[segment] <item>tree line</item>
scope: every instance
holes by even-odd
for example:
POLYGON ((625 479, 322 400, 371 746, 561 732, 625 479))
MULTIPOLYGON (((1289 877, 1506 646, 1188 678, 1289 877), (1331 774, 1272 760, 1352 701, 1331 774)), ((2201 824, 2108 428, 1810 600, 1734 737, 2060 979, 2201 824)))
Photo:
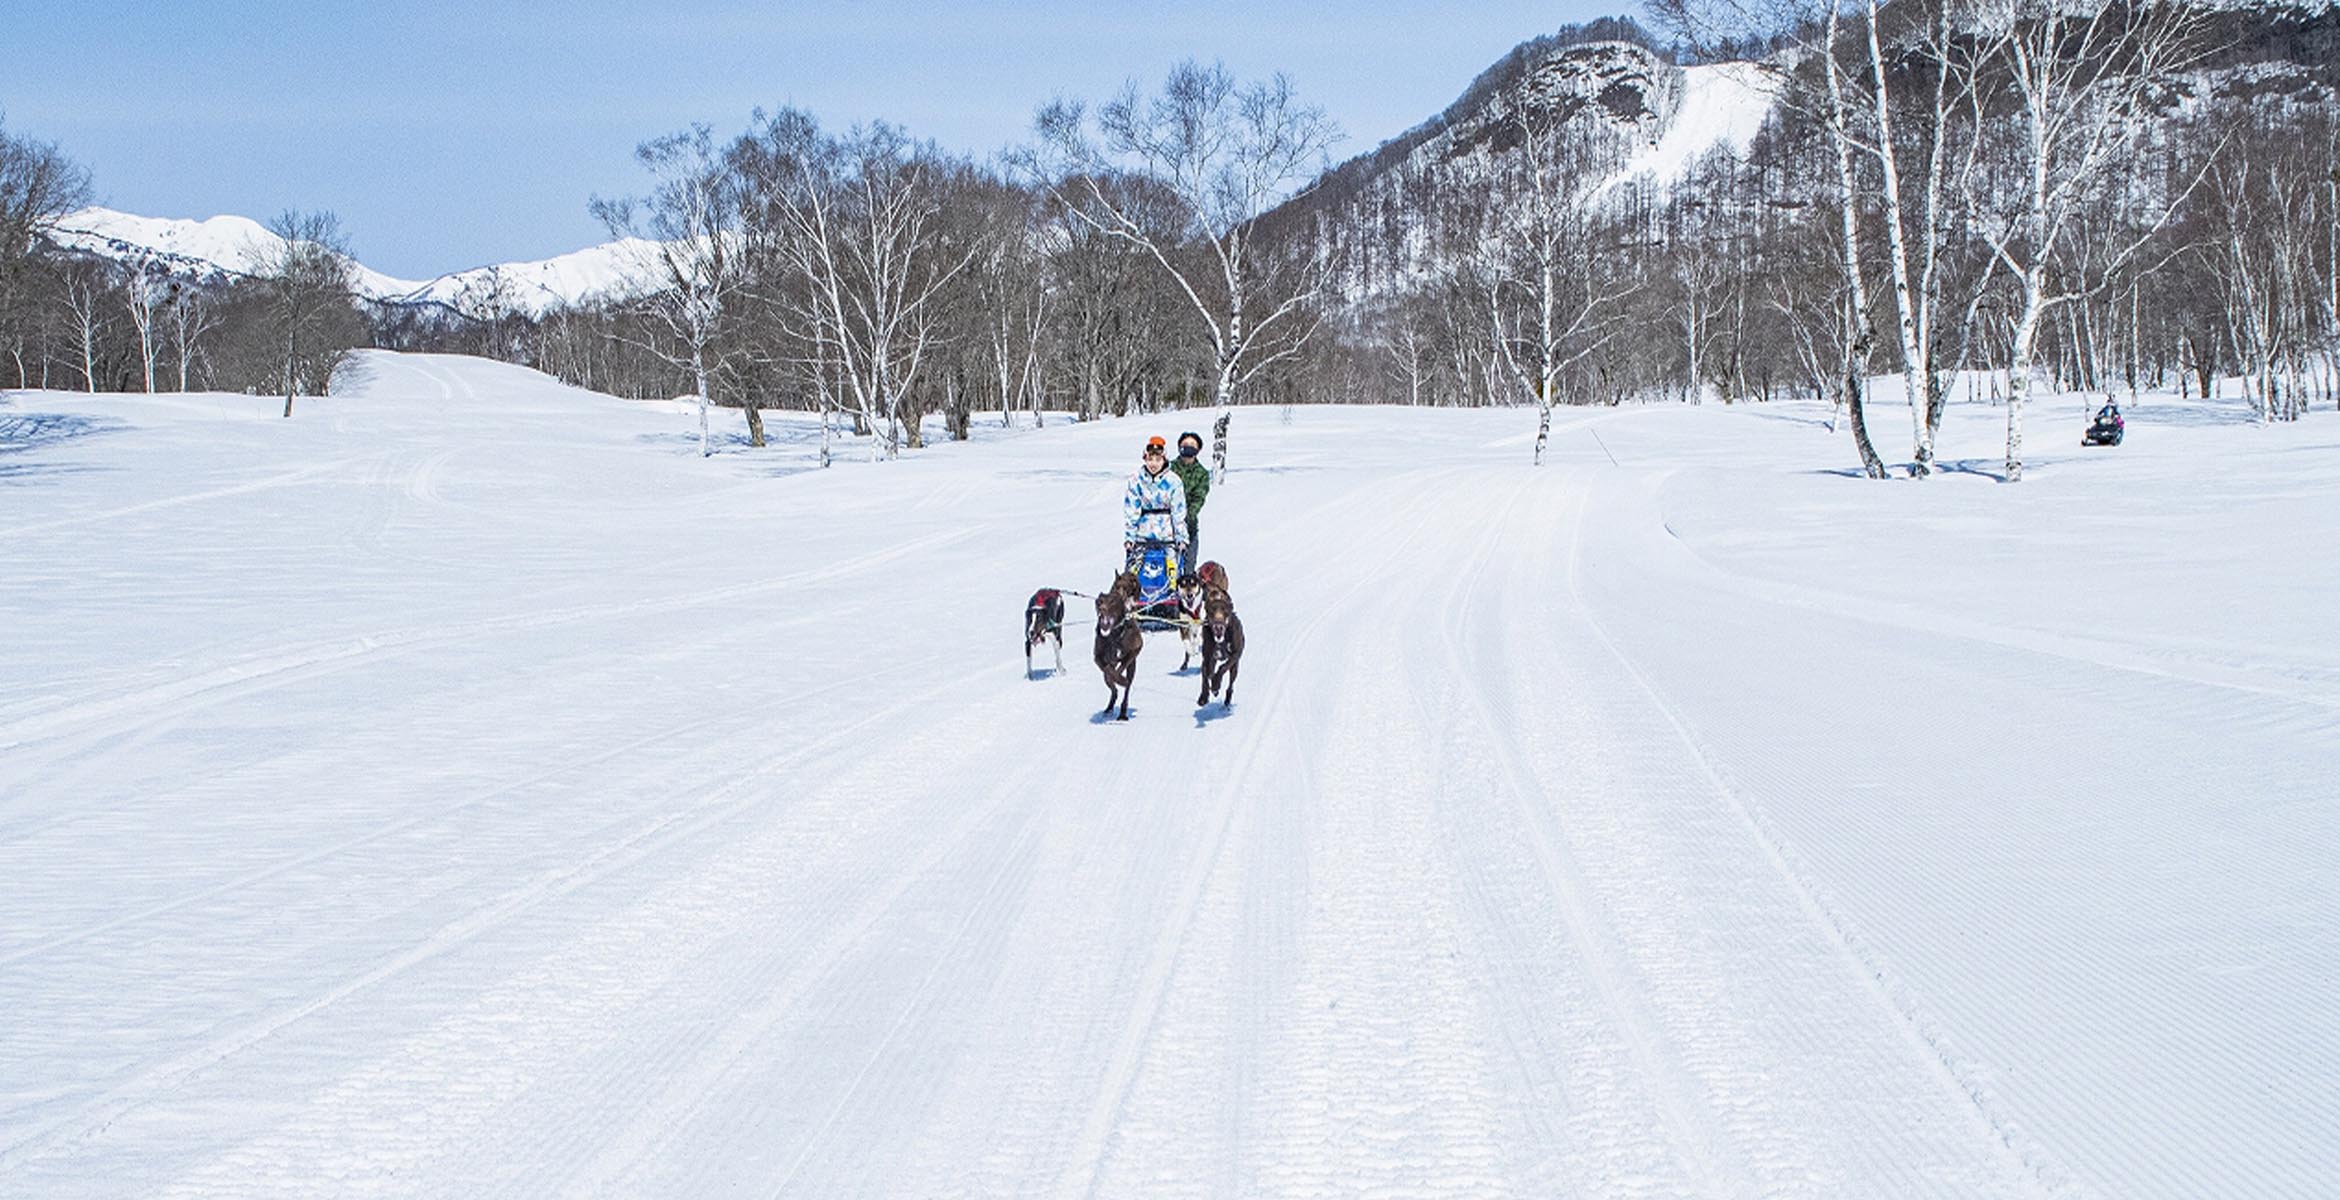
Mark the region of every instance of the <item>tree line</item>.
POLYGON ((13 387, 111 391, 225 390, 283 394, 290 417, 296 396, 323 394, 353 349, 375 340, 376 330, 355 289, 355 265, 337 220, 330 213, 284 212, 270 227, 277 239, 255 249, 247 271, 199 268, 152 253, 123 258, 71 250, 58 237, 60 221, 90 203, 89 173, 56 145, 0 127, 0 355, 0 377, 13 387))
POLYGON ((1061 101, 1039 111, 1032 144, 988 163, 951 153, 882 122, 831 131, 800 108, 754 113, 746 131, 725 140, 703 124, 641 145, 647 190, 592 203, 614 237, 643 248, 629 294, 546 312, 528 338, 536 365, 572 381, 624 394, 697 396, 705 447, 709 405, 744 408, 752 445, 763 445, 762 409, 819 410, 824 428, 866 434, 880 456, 920 446, 925 416, 940 414, 951 437, 966 437, 975 413, 1094 416, 1209 402, 1228 404, 1295 359, 1323 319, 1325 271, 1307 246, 1263 237, 1261 217, 1319 170, 1338 131, 1319 109, 1300 103, 1287 79, 1240 83, 1221 67, 1184 63, 1153 93, 1132 88, 1093 107, 1061 101))
POLYGON ((1931 474, 1945 405, 1975 399, 2005 408, 2004 479, 2022 478, 2027 404, 2034 391, 2230 393, 2270 423, 2340 400, 2340 16, 2314 9, 2230 11, 2154 2, 2075 5, 2056 0, 1665 0, 1654 6, 1673 42, 1613 19, 1524 44, 1435 120, 1340 168, 1311 171, 1339 131, 1280 78, 1244 85, 1219 68, 1185 63, 1153 90, 1041 108, 1030 146, 988 164, 952 155, 882 125, 829 134, 806 113, 759 114, 748 133, 721 144, 704 128, 643 147, 656 187, 645 197, 599 206, 613 228, 675 246, 650 298, 549 314, 541 366, 597 387, 829 412, 893 449, 917 443, 921 413, 962 437, 971 411, 1070 410, 1088 416, 1180 405, 1328 401, 1541 407, 1668 398, 1690 402, 1830 398, 1867 475, 1931 474), (1677 178, 1621 178, 1680 62, 1738 64, 1770 98, 1771 114, 1749 144, 1718 144, 1677 178), (1532 102, 1531 75, 1618 53, 1642 55, 1649 95, 1532 102), (1898 380, 1892 418, 1869 402, 1878 377, 1898 380))
MULTIPOLYGON (((1945 405, 1979 399, 2005 407, 2004 479, 2022 478, 2025 411, 2034 390, 2236 392, 2270 423, 2340 399, 2340 15, 2311 9, 2212 11, 2149 0, 2085 5, 2038 0, 1658 0, 1669 43, 1617 18, 1523 44, 1438 117, 1362 158, 1328 169, 1339 128, 1281 77, 1241 82, 1219 66, 1185 62, 1154 86, 1040 107, 1027 145, 987 161, 953 153, 884 122, 832 130, 799 108, 757 112, 733 135, 699 124, 641 145, 642 190, 591 204, 612 235, 640 248, 629 289, 530 315, 490 277, 447 309, 383 309, 334 300, 323 344, 351 343, 349 312, 377 345, 493 354, 620 396, 699 398, 704 447, 711 408, 740 410, 757 446, 767 409, 805 410, 887 456, 920 446, 927 416, 964 438, 977 413, 1098 416, 1207 404, 1346 402, 1539 407, 1655 399, 1726 403, 1797 395, 1831 399, 1862 471, 1928 475, 1945 405), (1680 63, 1729 64, 1769 97, 1770 115, 1747 145, 1719 144, 1672 178, 1621 175, 1680 99, 1680 63), (1581 96, 1537 82, 1574 70, 1644 82, 1581 96), (1887 408, 1871 402, 1876 378, 1898 380, 1887 408)), ((186 384, 301 391, 293 265, 194 289, 127 267, 40 253, 21 211, 69 209, 87 182, 55 165, 0 174, 0 233, 35 252, 0 261, 0 327, 21 385, 152 386, 158 369, 186 384)), ((329 228, 285 239, 347 263, 329 228)), ((62 156, 18 138, 9 161, 62 156)))

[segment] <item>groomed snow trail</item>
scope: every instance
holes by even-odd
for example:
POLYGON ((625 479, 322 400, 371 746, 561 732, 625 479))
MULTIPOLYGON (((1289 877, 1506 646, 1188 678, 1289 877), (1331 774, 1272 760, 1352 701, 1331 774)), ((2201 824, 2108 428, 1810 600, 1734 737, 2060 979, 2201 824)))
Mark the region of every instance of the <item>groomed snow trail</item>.
MULTIPOLYGON (((0 1196, 45 1196, 2308 1196, 2340 1187, 2332 889, 2340 661, 2314 637, 2333 567, 2250 552, 2253 530, 2332 538, 2340 519, 2227 426, 2139 428, 2128 457, 2048 460, 2018 495, 1970 477, 1883 488, 1819 473, 1839 448, 1787 407, 1568 414, 1545 469, 1528 469, 1520 414, 1242 410, 1230 476, 1204 512, 1205 554, 1227 564, 1252 644, 1232 709, 1199 708, 1174 637, 1148 640, 1130 723, 1104 721, 1085 625, 1069 630, 1064 676, 1025 679, 1015 624, 1031 589, 1106 582, 1123 480, 1144 437, 1205 423, 1199 414, 982 436, 898 463, 805 473, 807 427, 778 419, 779 449, 699 461, 687 413, 601 398, 477 360, 373 355, 363 390, 274 422, 247 398, 17 398, 16 406, 112 419, 18 456, 43 471, 0 479, 0 618, 24 634, 0 658, 0 1196), (2000 561, 2006 535, 2094 504, 2056 567, 2000 561), (2239 587, 2268 611, 2230 637, 2194 621, 2186 584, 2239 587), (2207 457, 2234 493, 2224 511, 2181 486, 2207 457), (2035 604, 2061 581, 2118 626, 2035 604), (2132 731, 2117 761, 2094 753, 2113 725, 2132 731)), ((1957 409, 1950 432, 1984 443, 1994 409, 1957 409)), ((2294 432, 2333 459, 2340 421, 2294 432)))

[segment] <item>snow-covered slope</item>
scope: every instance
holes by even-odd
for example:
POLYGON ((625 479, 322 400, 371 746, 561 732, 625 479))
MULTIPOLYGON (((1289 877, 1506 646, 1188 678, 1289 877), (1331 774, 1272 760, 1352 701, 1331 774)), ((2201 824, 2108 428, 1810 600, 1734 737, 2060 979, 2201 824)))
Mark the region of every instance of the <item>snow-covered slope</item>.
MULTIPOLYGON (((151 258, 174 270, 198 273, 250 274, 282 244, 282 239, 255 220, 226 214, 202 220, 151 218, 93 206, 61 217, 52 238, 64 246, 124 260, 151 258)), ((358 269, 358 290, 371 299, 391 299, 408 295, 425 285, 375 272, 360 265, 358 269)))
MULTIPOLYGON (((459 308, 492 290, 499 279, 512 306, 535 314, 556 303, 568 304, 625 291, 647 243, 628 238, 541 261, 498 264, 451 273, 426 281, 403 280, 359 266, 357 287, 365 297, 387 303, 440 303, 459 308)), ((199 275, 248 273, 282 240, 258 222, 239 216, 217 216, 202 220, 151 218, 93 206, 61 218, 54 239, 65 246, 119 259, 157 261, 174 271, 199 275)))
POLYGON ((1723 145, 1743 152, 1759 133, 1774 104, 1774 84, 1764 70, 1752 63, 1729 62, 1681 68, 1680 98, 1654 141, 1631 157, 1615 178, 1623 180, 1645 177, 1662 186, 1678 181, 1698 158, 1723 145))
POLYGON ((1226 565, 1250 641, 1232 708, 1201 707, 1168 636, 1145 647, 1129 724, 1104 722, 1077 598, 1063 676, 1026 679, 1017 628, 1033 588, 1100 586, 1118 550, 1118 493, 1144 436, 1204 426, 1203 414, 1002 432, 891 464, 810 471, 812 425, 774 413, 775 449, 698 458, 688 412, 587 394, 498 363, 370 354, 371 381, 277 420, 266 397, 15 395, 0 418, 0 1196, 868 1196, 2327 1197, 2340 1193, 2340 889, 2340 655, 2328 629, 2340 564, 2340 413, 2262 430, 2235 404, 2141 403, 2121 449, 2081 452, 2082 398, 2036 405, 2030 482, 1989 481, 2002 410, 1953 403, 1936 480, 1877 484, 1846 475, 1851 449, 1814 405, 1562 410, 1546 467, 1528 466, 1532 411, 1242 410, 1202 523, 1205 552, 1226 565))
POLYGON ((627 238, 539 261, 498 264, 445 275, 419 286, 401 298, 408 301, 431 300, 467 311, 498 292, 518 309, 535 315, 556 304, 574 304, 582 300, 626 294, 638 279, 655 277, 643 268, 653 261, 657 244, 640 238, 627 238))
POLYGON ((1676 183, 1699 157, 1722 145, 1745 149, 1773 111, 1774 93, 1762 68, 1741 62, 1682 67, 1642 45, 1625 40, 1559 44, 1525 43, 1474 82, 1461 98, 1436 117, 1365 155, 1336 167, 1266 219, 1320 231, 1339 241, 1340 293, 1353 302, 1363 302, 1430 269, 1447 238, 1437 225, 1448 213, 1474 213, 1491 180, 1510 167, 1520 150, 1522 116, 1578 132, 1604 165, 1602 177, 1591 181, 1596 194, 1637 179, 1663 188, 1676 183))

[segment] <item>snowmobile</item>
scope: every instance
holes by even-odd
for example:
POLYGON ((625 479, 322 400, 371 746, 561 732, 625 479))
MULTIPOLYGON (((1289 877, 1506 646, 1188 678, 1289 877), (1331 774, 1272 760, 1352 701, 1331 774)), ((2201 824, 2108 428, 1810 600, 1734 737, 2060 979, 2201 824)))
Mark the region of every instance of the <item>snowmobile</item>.
POLYGON ((2098 411, 2084 434, 2082 445, 2087 446, 2116 446, 2121 444, 2125 431, 2125 422, 2116 405, 2107 404, 2098 411))

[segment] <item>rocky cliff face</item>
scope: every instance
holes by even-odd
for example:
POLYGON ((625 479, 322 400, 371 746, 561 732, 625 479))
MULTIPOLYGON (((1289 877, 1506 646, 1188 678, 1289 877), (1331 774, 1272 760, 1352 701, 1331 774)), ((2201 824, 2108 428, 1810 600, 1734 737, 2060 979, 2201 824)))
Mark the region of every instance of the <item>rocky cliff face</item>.
POLYGON ((1340 290, 1358 300, 1408 278, 1437 253, 1433 246, 1487 202, 1489 181, 1508 165, 1530 129, 1561 130, 1602 147, 1600 171, 1608 177, 1666 166, 1658 160, 1694 156, 1726 138, 1751 136, 1769 105, 1760 95, 1716 92, 1699 75, 1722 67, 1678 67, 1665 55, 1637 41, 1620 39, 1584 41, 1554 38, 1525 43, 1479 77, 1443 113, 1372 151, 1328 171, 1316 185, 1270 216, 1272 222, 1310 225, 1340 262, 1340 290), (1735 120, 1687 110, 1719 104, 1747 109, 1735 120))
POLYGON ((1437 175, 1473 175, 1472 165, 1513 150, 1519 141, 1522 116, 1592 122, 1644 143, 1654 142, 1679 112, 1684 92, 1684 71, 1650 48, 1624 40, 1577 42, 1543 39, 1523 44, 1479 76, 1447 110, 1368 153, 1332 168, 1315 186, 1288 205, 1286 215, 1336 208, 1437 175))
POLYGON ((1475 108, 1439 128, 1408 157, 1418 161, 1425 156, 1450 163, 1477 154, 1501 154, 1517 146, 1524 117, 1549 122, 1591 122, 1641 140, 1653 140, 1679 112, 1683 91, 1683 71, 1646 48, 1622 42, 1602 42, 1564 47, 1530 61, 1508 85, 1491 90, 1475 108))

